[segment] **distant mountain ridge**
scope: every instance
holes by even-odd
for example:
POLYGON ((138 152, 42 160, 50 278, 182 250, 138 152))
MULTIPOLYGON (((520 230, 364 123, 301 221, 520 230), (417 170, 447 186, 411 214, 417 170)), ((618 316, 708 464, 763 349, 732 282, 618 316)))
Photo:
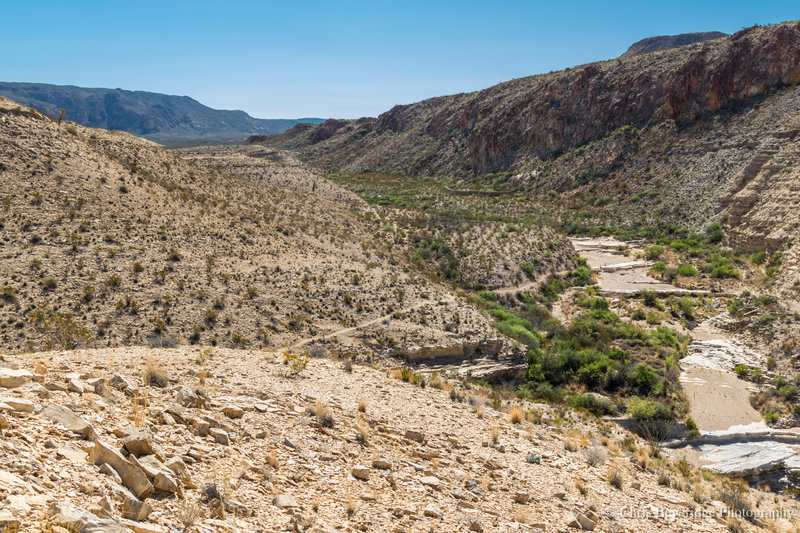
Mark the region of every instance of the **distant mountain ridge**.
POLYGON ((66 110, 65 118, 89 127, 123 130, 156 141, 176 141, 192 139, 241 139, 254 134, 272 134, 282 132, 301 122, 320 123, 323 119, 313 118, 287 119, 257 119, 240 110, 219 110, 210 108, 187 96, 177 96, 141 91, 131 91, 120 89, 90 88, 34 83, 20 83, 0 82, 0 95, 28 106, 34 107, 52 116, 57 116, 61 107, 66 110))
POLYGON ((659 51, 704 41, 726 37, 728 34, 716 31, 709 32, 687 33, 674 35, 658 36, 646 38, 636 42, 629 47, 629 49, 619 57, 627 57, 647 53, 659 51))

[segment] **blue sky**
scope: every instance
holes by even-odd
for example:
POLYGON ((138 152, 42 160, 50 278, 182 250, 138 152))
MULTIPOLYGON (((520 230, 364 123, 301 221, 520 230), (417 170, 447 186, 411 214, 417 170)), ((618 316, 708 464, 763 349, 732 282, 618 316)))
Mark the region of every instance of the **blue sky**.
POLYGON ((714 30, 732 33, 744 27, 800 18, 798 1, 683 1, 656 2, 599 0, 566 2, 445 0, 359 1, 346 0, 277 2, 232 0, 226 2, 125 0, 83 1, 5 0, 0 21, 0 79, 150 91, 190 96, 214 108, 242 109, 259 118, 374 116, 399 103, 408 103, 439 95, 476 90, 506 80, 618 56, 634 41, 648 36, 714 30))

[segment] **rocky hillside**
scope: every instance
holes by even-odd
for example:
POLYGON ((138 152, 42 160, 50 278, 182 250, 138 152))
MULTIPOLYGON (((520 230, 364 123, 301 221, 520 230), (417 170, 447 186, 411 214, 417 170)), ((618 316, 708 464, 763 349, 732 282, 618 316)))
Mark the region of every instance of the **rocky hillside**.
POLYGON ((627 57, 647 53, 659 51, 695 43, 725 37, 729 34, 714 31, 714 32, 685 33, 676 35, 660 36, 645 38, 631 45, 620 57, 627 57))
POLYGON ((151 143, 122 132, 88 129, 72 123, 61 124, 8 100, 0 99, 0 139, 4 147, 0 159, 0 252, 0 344, 7 350, 30 350, 52 347, 197 344, 248 347, 289 347, 300 343, 307 348, 336 339, 336 349, 365 357, 394 348, 436 345, 478 345, 497 336, 486 318, 444 286, 432 282, 407 266, 375 237, 375 228, 381 226, 375 211, 357 197, 301 167, 266 158, 248 157, 258 169, 258 176, 241 176, 228 171, 203 169, 151 143))
POLYGON ((638 127, 675 123, 681 127, 713 114, 754 100, 776 89, 800 81, 800 22, 790 22, 773 26, 748 28, 728 37, 648 54, 633 56, 510 81, 478 92, 434 98, 410 105, 398 105, 377 118, 348 121, 329 120, 318 126, 300 125, 265 141, 273 146, 300 149, 305 158, 328 169, 347 172, 379 171, 412 175, 444 174, 466 177, 501 171, 514 171, 541 160, 549 160, 570 149, 604 138, 608 133, 628 124, 638 127))
POLYGON ((744 487, 676 460, 656 456, 645 442, 606 422, 548 406, 491 401, 485 388, 461 385, 437 375, 425 376, 426 388, 401 380, 399 372, 386 372, 333 360, 314 360, 300 370, 284 363, 284 356, 268 352, 184 347, 177 350, 130 348, 0 356, 0 524, 7 531, 134 533, 253 531, 387 531, 556 532, 588 530, 652 532, 661 531, 792 531, 797 500, 744 487), (757 510, 753 523, 726 514, 733 500, 737 510, 757 510))
POLYGON ((306 118, 300 119, 256 119, 241 111, 216 110, 208 107, 187 96, 175 96, 148 92, 28 83, 16 83, 0 82, 0 95, 42 111, 52 117, 58 117, 61 108, 66 110, 65 118, 88 127, 125 131, 156 141, 175 141, 187 139, 243 139, 249 135, 279 133, 301 122, 321 122, 321 119, 306 118))

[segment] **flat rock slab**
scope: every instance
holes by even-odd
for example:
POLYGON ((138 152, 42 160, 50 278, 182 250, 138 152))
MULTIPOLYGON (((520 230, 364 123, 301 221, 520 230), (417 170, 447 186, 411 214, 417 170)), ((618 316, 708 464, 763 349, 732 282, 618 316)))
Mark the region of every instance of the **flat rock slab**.
POLYGON ((29 371, 20 369, 0 368, 0 387, 9 388, 16 388, 25 384, 31 380, 34 375, 29 371))
POLYGON ((41 415, 55 423, 60 425, 71 431, 81 435, 89 440, 94 440, 98 437, 91 425, 73 412, 65 407, 54 405, 49 405, 42 408, 41 415))

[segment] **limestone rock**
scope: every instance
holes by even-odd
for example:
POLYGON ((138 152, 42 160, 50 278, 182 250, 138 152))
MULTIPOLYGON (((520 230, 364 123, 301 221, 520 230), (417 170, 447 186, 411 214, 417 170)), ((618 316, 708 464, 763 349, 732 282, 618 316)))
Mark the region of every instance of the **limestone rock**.
POLYGON ((229 434, 225 431, 221 429, 215 428, 211 428, 208 433, 213 436, 215 440, 218 444, 226 445, 230 445, 230 439, 229 434))
POLYGON ((21 399, 13 398, 0 398, 0 403, 4 404, 10 407, 13 411, 20 412, 28 412, 26 413, 34 412, 36 408, 35 404, 29 401, 21 399))
POLYGON ((423 442, 425 438, 424 432, 417 430, 409 429, 405 431, 404 437, 407 439, 418 442, 423 442))
POLYGON ((132 520, 141 521, 146 520, 149 515, 152 511, 152 507, 146 502, 144 502, 132 497, 128 497, 124 501, 121 514, 125 518, 132 520))
POLYGON ((357 465, 352 468, 351 473, 355 478, 366 481, 369 480, 370 468, 365 466, 357 465))
POLYGON ((71 431, 79 434, 89 440, 95 440, 97 436, 92 426, 70 410, 65 407, 54 405, 44 406, 41 412, 41 415, 55 423, 60 425, 71 431))
POLYGON ((9 388, 17 388, 29 382, 32 378, 32 373, 26 370, 18 369, 18 370, 7 368, 0 368, 0 387, 9 388))
POLYGON ((275 496, 272 502, 276 507, 283 508, 287 508, 298 507, 297 501, 290 495, 283 494, 279 494, 275 496))
POLYGON ((372 464, 373 468, 381 469, 386 470, 390 470, 392 467, 392 462, 388 459, 383 457, 380 457, 373 459, 372 464))
POLYGON ((160 448, 155 445, 149 428, 145 427, 138 427, 127 430, 122 438, 122 444, 127 451, 137 457, 154 454, 158 451, 160 452, 160 448))
POLYGON ((155 477, 153 483, 155 490, 164 493, 172 494, 180 492, 180 488, 176 480, 169 474, 165 472, 159 472, 155 477))
POLYGON ((0 510, 0 531, 9 532, 14 532, 18 531, 20 526, 20 522, 14 517, 10 511, 4 510, 0 510))
POLYGON ((84 509, 69 503, 63 502, 52 503, 48 509, 48 517, 50 522, 56 524, 69 531, 84 533, 130 533, 130 530, 119 524, 113 520, 100 518, 84 509))
POLYGON ((426 506, 423 513, 426 516, 435 518, 440 519, 443 517, 443 511, 438 507, 432 503, 426 506))
POLYGON ((124 485, 133 491, 137 498, 143 499, 151 495, 154 489, 143 470, 126 459, 117 451, 110 446, 98 440, 96 441, 90 457, 91 461, 96 465, 109 464, 121 477, 124 485))
POLYGON ((244 410, 240 407, 232 405, 228 405, 223 408, 223 413, 228 417, 234 419, 238 419, 244 417, 244 410))
POLYGON ((421 484, 437 489, 440 487, 440 481, 437 477, 433 476, 426 476, 419 479, 421 484))

